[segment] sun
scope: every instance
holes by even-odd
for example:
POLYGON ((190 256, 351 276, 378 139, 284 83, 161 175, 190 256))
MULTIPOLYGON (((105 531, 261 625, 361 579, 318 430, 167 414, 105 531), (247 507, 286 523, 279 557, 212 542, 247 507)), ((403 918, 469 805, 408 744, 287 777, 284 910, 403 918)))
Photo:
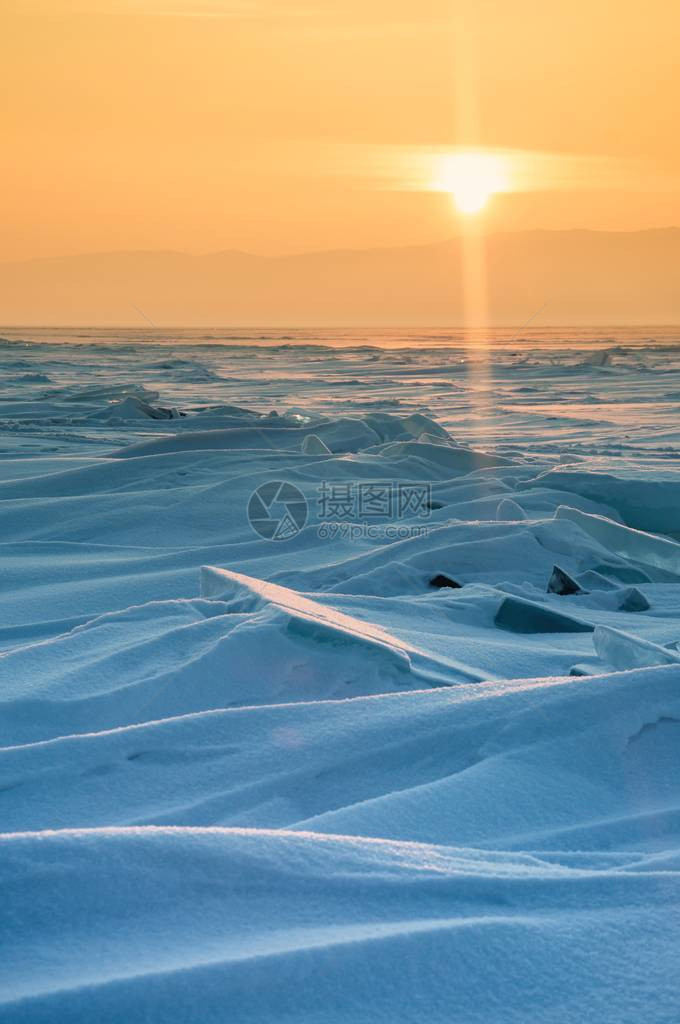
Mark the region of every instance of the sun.
POLYGON ((470 151, 446 155, 443 159, 435 187, 439 191, 449 192, 458 210, 465 215, 474 215, 483 210, 492 195, 507 190, 507 174, 501 157, 496 154, 470 151))
POLYGON ((460 212, 467 214, 472 214, 477 213, 482 210, 487 203, 491 193, 488 189, 474 182, 458 185, 452 191, 452 195, 456 206, 460 212))

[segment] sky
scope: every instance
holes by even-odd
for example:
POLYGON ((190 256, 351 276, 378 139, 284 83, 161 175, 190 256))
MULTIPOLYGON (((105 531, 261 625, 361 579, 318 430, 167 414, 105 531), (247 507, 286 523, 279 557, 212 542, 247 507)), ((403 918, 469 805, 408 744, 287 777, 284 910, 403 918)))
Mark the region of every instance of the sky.
POLYGON ((550 0, 420 0, 65 0, 4 0, 0 12, 3 53, 0 69, 2 155, 0 161, 0 260, 11 261, 95 251, 172 250, 200 253, 235 249, 270 255, 328 249, 413 245, 443 240, 461 232, 472 217, 479 232, 579 228, 622 231, 680 224, 680 73, 677 68, 680 5, 664 0, 550 0), (461 153, 504 162, 503 181, 476 213, 462 213, 450 197, 450 158, 461 153))

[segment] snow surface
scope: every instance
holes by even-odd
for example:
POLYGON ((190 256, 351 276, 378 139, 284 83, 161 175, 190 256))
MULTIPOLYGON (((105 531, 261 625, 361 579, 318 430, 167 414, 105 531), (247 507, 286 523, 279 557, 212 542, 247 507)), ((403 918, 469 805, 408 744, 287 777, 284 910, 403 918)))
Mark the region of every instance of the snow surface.
POLYGON ((514 343, 471 349, 446 336, 346 338, 334 347, 292 339, 181 339, 164 345, 129 336, 64 338, 54 345, 43 330, 31 339, 0 342, 0 828, 0 1019, 9 1021, 364 1022, 671 1024, 680 1018, 680 886, 680 349, 667 344, 514 343), (327 530, 318 489, 378 482, 428 487, 429 506, 403 512, 400 535, 327 530), (307 521, 287 539, 268 541, 253 530, 246 514, 253 490, 274 480, 293 484, 307 499, 307 521))

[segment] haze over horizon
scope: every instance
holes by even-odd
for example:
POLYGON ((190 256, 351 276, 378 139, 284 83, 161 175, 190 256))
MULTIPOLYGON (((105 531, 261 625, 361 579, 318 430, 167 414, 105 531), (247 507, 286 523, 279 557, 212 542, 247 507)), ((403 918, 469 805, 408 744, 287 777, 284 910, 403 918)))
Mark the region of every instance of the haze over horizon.
POLYGON ((536 322, 567 325, 680 323, 680 227, 633 232, 535 231, 496 233, 483 239, 485 278, 482 309, 474 307, 466 290, 469 239, 463 236, 430 245, 317 251, 272 258, 234 250, 202 254, 171 251, 104 252, 3 264, 0 280, 0 325, 142 325, 146 316, 156 325, 322 326, 520 326, 547 304, 548 310, 536 322))

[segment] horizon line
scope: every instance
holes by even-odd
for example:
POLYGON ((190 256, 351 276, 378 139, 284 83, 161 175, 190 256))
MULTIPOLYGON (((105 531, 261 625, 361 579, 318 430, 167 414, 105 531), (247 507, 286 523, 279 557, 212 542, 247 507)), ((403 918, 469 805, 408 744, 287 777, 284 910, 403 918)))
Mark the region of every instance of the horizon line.
MULTIPOLYGON (((132 248, 83 250, 46 256, 40 255, 0 259, 0 266, 34 262, 41 262, 99 256, 126 255, 168 255, 194 257, 198 258, 231 254, 245 256, 257 259, 275 261, 307 256, 347 253, 374 252, 429 248, 450 244, 464 239, 466 234, 462 233, 439 240, 390 245, 384 244, 357 247, 340 245, 322 249, 296 250, 280 253, 266 253, 237 248, 224 248, 212 250, 199 250, 164 248, 132 248)), ((510 230, 495 230, 482 234, 486 238, 516 235, 543 234, 637 235, 680 231, 680 225, 671 224, 666 226, 630 229, 603 229, 579 227, 569 228, 530 228, 510 230)))

